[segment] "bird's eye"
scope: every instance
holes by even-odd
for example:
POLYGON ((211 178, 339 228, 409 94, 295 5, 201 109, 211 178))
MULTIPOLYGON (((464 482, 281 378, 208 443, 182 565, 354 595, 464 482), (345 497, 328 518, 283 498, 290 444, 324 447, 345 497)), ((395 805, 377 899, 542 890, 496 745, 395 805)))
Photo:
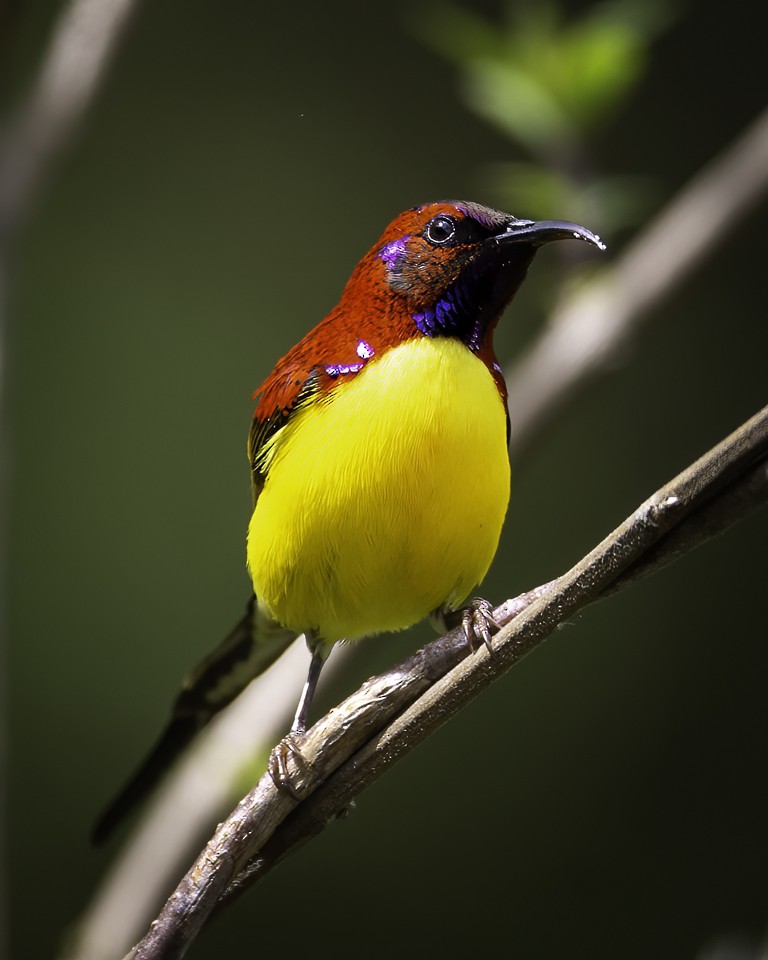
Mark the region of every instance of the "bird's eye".
POLYGON ((456 225, 454 220, 447 216, 441 215, 432 219, 427 225, 425 233, 426 239, 434 244, 441 245, 447 243, 454 237, 456 230, 456 225))

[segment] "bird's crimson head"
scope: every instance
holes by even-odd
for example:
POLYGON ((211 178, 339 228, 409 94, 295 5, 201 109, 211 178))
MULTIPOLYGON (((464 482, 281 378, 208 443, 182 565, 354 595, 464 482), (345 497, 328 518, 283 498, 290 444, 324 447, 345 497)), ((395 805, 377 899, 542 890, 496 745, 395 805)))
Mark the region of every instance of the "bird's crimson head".
POLYGON ((605 249, 598 236, 578 224, 559 221, 528 221, 472 202, 445 201, 425 204, 406 211, 394 220, 362 262, 370 272, 376 263, 387 289, 404 300, 416 327, 427 336, 457 336, 475 350, 514 295, 523 279, 538 247, 550 241, 561 239, 579 239, 605 249))

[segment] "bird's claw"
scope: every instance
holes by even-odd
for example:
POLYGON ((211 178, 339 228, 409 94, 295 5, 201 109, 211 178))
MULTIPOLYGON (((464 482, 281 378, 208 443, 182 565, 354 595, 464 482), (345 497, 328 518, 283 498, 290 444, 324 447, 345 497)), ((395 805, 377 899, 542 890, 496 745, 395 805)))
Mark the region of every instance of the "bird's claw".
POLYGON ((492 634, 501 629, 501 625, 493 618, 493 607, 488 601, 481 598, 473 598, 466 607, 461 610, 461 625, 468 644, 473 651, 477 649, 479 640, 484 644, 488 652, 492 654, 492 634))
POLYGON ((446 631, 460 626, 468 645, 473 652, 477 649, 481 641, 490 654, 492 650, 492 634, 501 629, 501 625, 493 618, 493 607, 489 602, 481 598, 472 598, 467 606, 459 610, 452 610, 444 606, 434 610, 430 616, 430 620, 438 631, 446 631))
POLYGON ((300 801, 307 795, 308 777, 311 765, 302 754, 293 734, 289 733, 275 747, 270 755, 268 763, 268 771, 273 782, 278 789, 284 791, 295 800, 300 801), (296 772, 292 772, 288 767, 291 759, 296 772))

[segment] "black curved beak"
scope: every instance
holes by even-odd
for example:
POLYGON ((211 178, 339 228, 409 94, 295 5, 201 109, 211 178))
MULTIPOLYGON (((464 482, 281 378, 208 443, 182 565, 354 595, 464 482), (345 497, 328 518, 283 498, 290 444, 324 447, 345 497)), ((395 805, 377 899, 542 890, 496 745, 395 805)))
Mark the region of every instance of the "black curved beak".
POLYGON ((566 239, 578 239, 592 244, 602 251, 607 248, 599 236, 579 224, 563 221, 542 221, 520 220, 514 218, 506 223, 504 229, 493 238, 500 242, 521 242, 528 243, 534 246, 539 246, 552 241, 566 239))

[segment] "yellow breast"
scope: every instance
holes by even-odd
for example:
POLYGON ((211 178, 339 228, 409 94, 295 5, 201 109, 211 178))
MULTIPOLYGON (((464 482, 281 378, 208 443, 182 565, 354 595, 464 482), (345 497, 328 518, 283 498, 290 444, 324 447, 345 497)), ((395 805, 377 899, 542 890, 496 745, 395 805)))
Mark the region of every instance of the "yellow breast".
POLYGON ((269 443, 267 479, 249 525, 247 557, 256 595, 265 614, 297 632, 313 629, 328 642, 409 627, 443 604, 456 609, 483 578, 495 553, 510 494, 505 410, 494 381, 484 364, 456 339, 423 337, 400 345, 369 362, 361 374, 299 411, 269 443))

